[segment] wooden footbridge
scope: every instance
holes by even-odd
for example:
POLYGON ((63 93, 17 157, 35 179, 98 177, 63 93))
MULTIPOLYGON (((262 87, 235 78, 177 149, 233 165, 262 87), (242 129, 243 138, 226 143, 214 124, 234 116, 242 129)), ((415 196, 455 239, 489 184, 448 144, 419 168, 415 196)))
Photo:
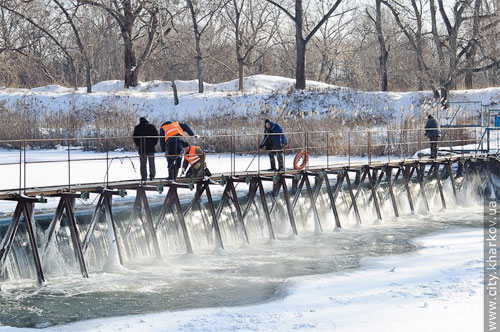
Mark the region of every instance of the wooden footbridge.
MULTIPOLYGON (((175 182, 160 178, 146 183, 136 180, 127 180, 102 183, 68 184, 63 186, 25 187, 0 191, 0 200, 16 201, 16 206, 0 245, 0 272, 4 270, 7 258, 12 248, 20 223, 25 222, 38 282, 42 284, 45 280, 39 251, 44 251, 54 238, 64 215, 67 221, 75 257, 84 278, 88 276, 85 254, 98 223, 105 221, 111 226, 118 255, 121 263, 126 260, 127 240, 133 220, 141 219, 152 252, 159 259, 163 256, 156 230, 168 214, 172 214, 182 231, 186 252, 193 253, 189 227, 186 218, 194 209, 208 209, 206 217, 218 247, 224 248, 219 224, 223 208, 232 204, 236 212, 233 226, 243 230, 244 241, 251 243, 245 227, 250 208, 260 201, 261 210, 259 214, 265 218, 270 239, 275 239, 273 213, 279 200, 286 208, 286 215, 293 234, 299 235, 294 209, 301 195, 305 195, 311 204, 310 212, 314 217, 316 230, 323 231, 325 220, 321 220, 318 210, 317 201, 321 191, 327 195, 335 227, 340 229, 344 223, 339 212, 340 205, 353 215, 359 225, 363 222, 360 212, 360 192, 366 189, 369 194, 368 204, 372 204, 378 219, 398 217, 402 212, 394 187, 397 183, 403 190, 411 212, 415 212, 417 199, 421 200, 426 209, 430 211, 428 187, 431 181, 437 188, 442 208, 449 206, 443 191, 444 182, 449 181, 453 191, 453 199, 459 203, 459 192, 465 188, 464 183, 474 183, 480 191, 484 190, 482 181, 491 181, 491 175, 500 165, 496 154, 491 151, 475 151, 466 153, 464 149, 448 150, 435 159, 424 156, 412 157, 419 148, 423 148, 427 142, 422 138, 419 142, 408 140, 395 144, 389 141, 377 142, 373 133, 363 132, 368 141, 346 146, 349 151, 344 162, 310 166, 302 170, 289 170, 281 172, 240 170, 232 167, 230 174, 215 174, 210 178, 187 179, 179 177, 175 182), (35 205, 44 204, 49 197, 59 199, 51 222, 45 232, 47 240, 43 245, 37 242, 36 227, 35 205), (128 227, 119 227, 113 217, 113 197, 125 195, 131 191, 136 193, 128 227), (75 216, 75 200, 81 198, 87 198, 92 194, 98 196, 92 217, 85 234, 81 234, 75 216), (159 215, 153 216, 148 199, 148 192, 166 193, 159 215), (397 144, 414 147, 406 152, 410 157, 395 158, 382 154, 376 155, 376 151, 390 152, 397 144), (381 200, 388 196, 393 213, 388 216, 382 213, 381 200), (178 194, 181 189, 189 193, 189 204, 182 204, 178 194), (223 186, 222 195, 215 200, 212 193, 214 186, 223 186), (350 162, 353 154, 366 156, 366 161, 350 162), (411 186, 417 186, 418 191, 411 190, 411 186)), ((450 142, 439 142, 444 146, 472 144, 479 147, 482 141, 462 127, 460 132, 466 136, 459 139, 449 134, 450 142)), ((290 145, 284 154, 305 150, 312 154, 317 152, 318 146, 309 145, 306 137, 305 144, 290 145)), ((20 177, 25 176, 26 166, 19 162, 20 177)), ((326 145, 332 144, 328 138, 338 135, 328 132, 326 145)), ((235 164, 232 158, 238 158, 237 152, 231 151, 231 162, 235 164)), ((330 154, 330 149, 326 147, 325 153, 330 154)), ((95 178, 103 178, 101 173, 95 178)), ((25 142, 18 145, 26 147, 25 142)), ((312 133, 303 133, 308 137, 312 133)))

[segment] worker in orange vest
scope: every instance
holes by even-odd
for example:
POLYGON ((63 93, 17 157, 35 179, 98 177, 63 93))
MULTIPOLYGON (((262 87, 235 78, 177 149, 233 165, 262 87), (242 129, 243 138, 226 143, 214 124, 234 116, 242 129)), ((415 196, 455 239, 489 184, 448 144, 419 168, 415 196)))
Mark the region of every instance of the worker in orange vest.
POLYGON ((190 167, 185 177, 197 178, 201 178, 205 176, 211 176, 211 174, 206 166, 205 162, 206 158, 205 152, 199 146, 189 145, 184 147, 184 160, 182 166, 182 170, 181 175, 183 175, 190 164, 190 167))
POLYGON ((177 175, 181 165, 181 156, 183 149, 187 144, 183 138, 187 135, 197 137, 188 125, 183 123, 167 121, 161 125, 160 135, 165 138, 160 140, 160 144, 162 152, 166 152, 166 156, 168 164, 168 179, 173 180, 177 178, 177 175))

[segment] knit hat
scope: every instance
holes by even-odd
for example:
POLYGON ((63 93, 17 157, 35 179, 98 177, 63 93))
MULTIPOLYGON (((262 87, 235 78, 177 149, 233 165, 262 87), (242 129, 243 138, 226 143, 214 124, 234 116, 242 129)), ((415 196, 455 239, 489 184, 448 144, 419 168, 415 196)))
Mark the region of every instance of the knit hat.
POLYGON ((272 122, 268 119, 265 119, 264 123, 265 121, 265 124, 272 122))

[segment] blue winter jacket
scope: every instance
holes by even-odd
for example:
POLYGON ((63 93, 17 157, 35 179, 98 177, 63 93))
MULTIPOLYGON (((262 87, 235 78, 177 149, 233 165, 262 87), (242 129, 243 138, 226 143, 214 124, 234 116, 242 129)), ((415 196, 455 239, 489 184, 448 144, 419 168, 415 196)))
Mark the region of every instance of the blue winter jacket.
POLYGON ((270 122, 270 127, 268 131, 268 133, 276 134, 280 134, 282 135, 265 135, 265 136, 260 146, 261 149, 265 147, 268 140, 270 139, 272 144, 272 149, 280 149, 282 148, 284 144, 288 144, 288 140, 286 136, 287 135, 281 134, 283 133, 283 129, 280 125, 276 123, 270 122))

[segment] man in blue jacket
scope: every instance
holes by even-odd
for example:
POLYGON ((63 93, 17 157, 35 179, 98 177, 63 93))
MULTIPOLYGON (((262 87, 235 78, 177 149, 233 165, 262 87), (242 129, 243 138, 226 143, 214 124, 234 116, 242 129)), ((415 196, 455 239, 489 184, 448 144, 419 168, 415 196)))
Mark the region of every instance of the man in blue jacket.
POLYGON ((160 144, 162 152, 166 152, 166 156, 168 164, 168 180, 175 180, 181 165, 181 157, 184 147, 188 145, 183 138, 187 135, 197 137, 188 125, 183 123, 167 121, 161 125, 160 136, 165 138, 160 140, 160 144))
POLYGON ((265 148, 265 149, 270 151, 269 154, 271 166, 270 170, 279 171, 284 171, 284 160, 283 149, 288 143, 287 137, 283 133, 283 129, 279 124, 271 122, 268 118, 265 121, 265 136, 259 147, 261 149, 265 148), (276 169, 275 156, 277 157, 278 163, 278 169, 276 169))

